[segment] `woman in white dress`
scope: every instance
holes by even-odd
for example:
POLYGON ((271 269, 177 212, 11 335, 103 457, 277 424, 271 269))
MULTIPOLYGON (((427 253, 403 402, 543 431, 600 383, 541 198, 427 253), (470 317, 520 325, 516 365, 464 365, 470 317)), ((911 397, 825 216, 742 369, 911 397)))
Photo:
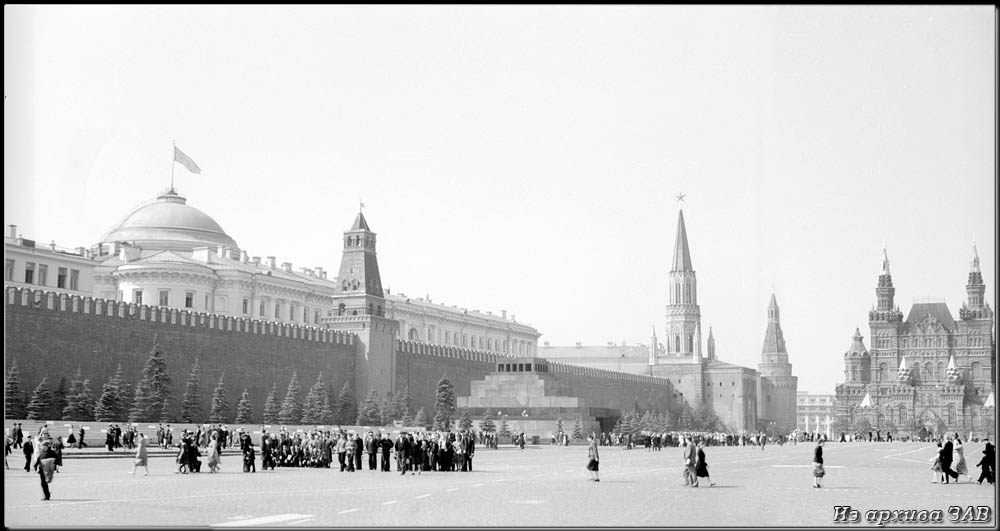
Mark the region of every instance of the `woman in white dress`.
POLYGON ((956 462, 955 471, 959 476, 963 475, 967 476, 970 482, 972 481, 971 476, 969 476, 966 459, 964 455, 964 449, 961 440, 956 432, 955 436, 954 453, 954 461, 956 462))

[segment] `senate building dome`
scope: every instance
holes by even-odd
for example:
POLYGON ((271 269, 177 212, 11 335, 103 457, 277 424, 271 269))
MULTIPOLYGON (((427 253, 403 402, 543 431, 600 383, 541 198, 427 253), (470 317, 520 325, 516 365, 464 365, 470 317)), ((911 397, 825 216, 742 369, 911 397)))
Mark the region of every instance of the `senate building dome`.
POLYGON ((200 210, 186 204, 186 199, 170 188, 151 202, 140 206, 126 215, 123 220, 101 238, 101 243, 129 242, 143 249, 163 249, 188 251, 200 247, 214 247, 223 246, 233 249, 238 249, 237 243, 229 236, 215 220, 200 210))

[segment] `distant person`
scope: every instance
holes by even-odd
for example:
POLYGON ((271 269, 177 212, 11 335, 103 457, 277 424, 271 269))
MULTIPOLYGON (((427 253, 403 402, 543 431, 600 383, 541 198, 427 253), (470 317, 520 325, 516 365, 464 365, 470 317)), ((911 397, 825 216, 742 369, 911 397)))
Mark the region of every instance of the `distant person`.
POLYGON ((951 467, 953 460, 953 448, 954 448, 951 435, 947 435, 947 439, 942 448, 941 453, 941 465, 942 471, 946 475, 945 482, 947 485, 953 477, 957 483, 958 475, 951 467))
POLYGON ((685 480, 685 486, 697 487, 698 483, 697 476, 695 472, 695 468, 697 456, 696 448, 692 438, 683 439, 686 445, 685 445, 682 456, 684 464, 684 469, 683 473, 685 480))
POLYGON ((31 468, 32 459, 34 452, 34 446, 31 439, 31 435, 30 434, 25 437, 23 444, 23 452, 25 456, 25 462, 24 471, 31 473, 31 468))
POLYGON ((823 454, 823 441, 821 438, 815 446, 813 464, 814 488, 821 488, 821 481, 825 474, 823 454))
POLYGON ((589 434, 588 437, 588 463, 586 467, 591 476, 589 479, 599 483, 599 454, 596 441, 593 434, 589 434))

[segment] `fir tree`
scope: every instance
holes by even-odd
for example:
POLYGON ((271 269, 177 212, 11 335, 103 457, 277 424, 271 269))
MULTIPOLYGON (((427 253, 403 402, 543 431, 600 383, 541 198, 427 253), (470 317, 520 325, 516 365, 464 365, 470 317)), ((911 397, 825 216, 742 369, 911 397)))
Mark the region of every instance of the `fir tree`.
POLYGON ((209 422, 214 423, 226 423, 228 418, 229 404, 225 397, 224 380, 224 371, 221 375, 216 388, 214 389, 213 394, 209 418, 209 422))
POLYGON ((389 392, 381 401, 379 405, 379 425, 389 425, 394 418, 395 400, 393 393, 389 392))
POLYGON ((113 379, 117 389, 117 400, 114 417, 118 420, 123 420, 127 418, 129 413, 134 390, 131 384, 125 380, 121 368, 120 363, 113 379))
POLYGON ((122 420, 116 416, 116 411, 119 401, 118 390, 112 379, 107 381, 102 387, 102 392, 100 397, 95 405, 94 412, 95 421, 108 422, 106 421, 122 420))
POLYGON ((5 419, 20 419, 25 417, 24 399, 20 387, 19 374, 16 359, 13 359, 5 378, 5 390, 4 394, 5 406, 5 419))
POLYGON ((376 425, 380 423, 380 419, 378 399, 378 395, 373 386, 358 407, 357 418, 356 424, 360 426, 371 425, 376 425))
POLYGON ((47 381, 47 375, 45 375, 34 391, 27 407, 27 419, 32 420, 37 420, 44 419, 51 411, 53 404, 53 397, 47 381))
POLYGON ((85 380, 82 375, 82 369, 78 367, 77 371, 70 383, 70 388, 67 398, 67 404, 63 410, 62 419, 80 421, 87 420, 91 420, 95 405, 92 396, 89 396, 89 380, 85 380), (85 383, 87 382, 88 386, 85 390, 85 383))
POLYGON ((512 435, 506 420, 506 415, 500 418, 500 423, 498 433, 498 437, 509 437, 512 435))
POLYGON ((134 395, 129 413, 127 418, 128 422, 137 422, 147 420, 149 420, 144 413, 144 405, 146 402, 146 397, 145 388, 141 379, 136 385, 134 389, 134 395))
POLYGON ((459 429, 464 430, 470 430, 473 425, 469 412, 467 408, 463 408, 459 423, 459 429))
POLYGON ((309 391, 303 403, 301 422, 303 424, 320 424, 323 422, 322 413, 323 401, 328 395, 325 385, 322 378, 322 373, 320 373, 316 381, 309 391))
POLYGON ((302 405, 299 399, 300 386, 298 381, 297 372, 293 372, 291 379, 287 388, 285 396, 278 414, 278 420, 283 424, 293 424, 298 423, 302 416, 302 405))
POLYGON ((412 411, 410 410, 411 398, 408 385, 402 393, 397 395, 392 420, 412 419, 412 411))
POLYGON ((417 412, 413 419, 412 424, 404 422, 404 426, 422 427, 427 428, 427 420, 425 412, 423 407, 420 407, 417 412))
POLYGON ((342 425, 351 424, 355 419, 355 412, 354 401, 350 385, 350 381, 346 381, 336 399, 335 408, 335 423, 342 425))
POLYGON ((446 430, 450 429, 451 419, 455 409, 455 399, 453 387, 445 374, 439 381, 437 386, 435 410, 432 430, 446 430))
POLYGON ((331 403, 328 392, 324 394, 320 414, 320 422, 325 425, 334 423, 334 409, 331 403))
POLYGON ((248 394, 248 390, 245 388, 239 401, 236 407, 236 416, 234 422, 238 424, 247 424, 251 423, 253 418, 252 409, 248 394))
POLYGON ((480 423, 480 430, 488 433, 493 432, 496 428, 495 424, 490 414, 487 411, 484 416, 480 423))
POLYGON ((159 414, 163 406, 163 402, 169 397, 169 386, 171 379, 166 370, 166 363, 158 345, 154 345, 151 354, 142 371, 142 379, 139 385, 142 389, 141 401, 133 405, 133 412, 138 413, 138 420, 145 421, 154 421, 159 418, 159 414))
POLYGON ((173 416, 170 410, 169 405, 169 397, 167 397, 163 400, 160 411, 158 413, 158 421, 162 423, 168 423, 173 421, 173 416))
POLYGON ((55 420, 56 419, 61 419, 63 410, 68 403, 68 383, 66 377, 61 377, 58 385, 53 392, 53 402, 52 409, 46 418, 55 420))
POLYGON ((577 417, 573 431, 572 436, 574 440, 583 440, 583 434, 580 419, 577 417))
POLYGON ((412 426, 416 425, 415 422, 415 416, 411 415, 409 411, 405 411, 403 415, 402 419, 400 419, 403 426, 412 426))
POLYGON ((277 400, 277 384, 273 382, 272 388, 265 401, 262 415, 264 424, 272 424, 278 422, 279 414, 279 406, 277 400))
POLYGON ((181 408, 181 420, 188 423, 195 422, 201 422, 204 418, 204 414, 202 409, 200 391, 200 367, 197 357, 187 380, 181 408))

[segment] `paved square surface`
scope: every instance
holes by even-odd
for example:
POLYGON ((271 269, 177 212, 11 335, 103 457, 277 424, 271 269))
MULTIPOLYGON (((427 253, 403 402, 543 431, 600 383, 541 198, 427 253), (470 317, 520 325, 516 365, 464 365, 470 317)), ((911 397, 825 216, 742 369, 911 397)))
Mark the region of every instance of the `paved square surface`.
MULTIPOLYGON (((129 475, 131 459, 68 459, 52 485, 53 500, 42 502, 38 476, 23 471, 23 456, 16 453, 7 459, 12 469, 5 471, 5 525, 9 527, 133 526, 311 526, 666 526, 833 526, 834 506, 848 505, 861 511, 861 526, 870 526, 863 513, 871 509, 938 509, 944 512, 943 527, 968 526, 995 527, 996 494, 993 486, 978 484, 963 476, 957 485, 932 484, 928 461, 937 449, 926 443, 827 443, 824 453, 828 473, 822 489, 812 489, 812 444, 769 446, 763 451, 746 447, 707 447, 706 454, 715 487, 685 488, 681 475, 681 448, 666 448, 659 452, 601 447, 601 483, 587 482, 586 446, 477 449, 473 472, 426 472, 418 476, 368 471, 350 473, 329 469, 281 469, 244 475, 238 455, 225 455, 222 474, 175 475, 171 457, 150 458, 151 476, 129 475), (947 514, 950 506, 988 506, 989 522, 952 524, 947 514)), ((965 447, 970 470, 976 480, 983 445, 970 442, 965 447)))

